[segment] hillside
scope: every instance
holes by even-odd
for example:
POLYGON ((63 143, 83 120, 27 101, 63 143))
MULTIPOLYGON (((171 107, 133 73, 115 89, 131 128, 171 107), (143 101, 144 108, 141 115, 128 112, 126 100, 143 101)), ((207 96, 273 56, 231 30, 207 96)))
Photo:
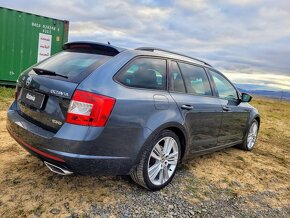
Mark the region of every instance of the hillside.
POLYGON ((256 95, 268 97, 275 98, 277 99, 290 101, 290 86, 288 90, 281 90, 277 91, 273 90, 267 90, 265 86, 259 86, 251 84, 235 84, 241 92, 245 92, 254 95, 256 95))

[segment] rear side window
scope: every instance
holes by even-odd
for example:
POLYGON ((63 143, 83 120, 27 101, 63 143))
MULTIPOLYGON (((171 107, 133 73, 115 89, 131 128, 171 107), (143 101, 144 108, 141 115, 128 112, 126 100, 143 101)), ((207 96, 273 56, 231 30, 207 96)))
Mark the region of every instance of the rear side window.
POLYGON ((149 58, 138 58, 133 61, 127 66, 121 72, 117 77, 117 80, 121 83, 127 86, 132 87, 149 89, 153 89, 166 90, 166 60, 161 59, 149 58))
POLYGON ((172 61, 171 60, 171 64, 169 73, 170 87, 170 91, 179 92, 185 92, 185 88, 181 73, 178 66, 176 62, 172 61))
POLYGON ((202 67, 195 66, 189 64, 179 63, 179 65, 183 75, 186 87, 188 93, 201 95, 205 95, 212 96, 212 94, 208 78, 205 71, 202 67))
POLYGON ((94 70, 106 61, 112 57, 98 54, 87 53, 75 52, 68 52, 64 51, 52 57, 37 65, 37 68, 46 69, 44 70, 52 71, 58 74, 63 76, 68 77, 68 80, 72 80, 74 78, 79 76, 83 73, 89 68, 94 67, 93 71, 94 70))

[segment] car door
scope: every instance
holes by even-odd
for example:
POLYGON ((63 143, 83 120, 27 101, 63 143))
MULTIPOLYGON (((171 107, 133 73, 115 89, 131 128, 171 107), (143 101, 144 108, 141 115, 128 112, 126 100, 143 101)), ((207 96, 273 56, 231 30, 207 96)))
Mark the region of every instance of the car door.
POLYGON ((169 64, 169 90, 171 95, 175 101, 185 121, 185 126, 189 135, 190 146, 190 154, 216 146, 221 125, 222 115, 222 108, 219 99, 213 97, 212 92, 208 78, 204 68, 202 67, 185 63, 178 63, 172 60, 169 64))
POLYGON ((238 93, 236 89, 229 80, 220 73, 216 71, 212 70, 208 70, 212 80, 213 86, 217 96, 218 96, 221 103, 223 109, 222 124, 220 134, 218 140, 218 145, 223 145, 227 144, 240 142, 243 138, 246 129, 247 121, 249 118, 249 110, 245 107, 242 106, 238 93))

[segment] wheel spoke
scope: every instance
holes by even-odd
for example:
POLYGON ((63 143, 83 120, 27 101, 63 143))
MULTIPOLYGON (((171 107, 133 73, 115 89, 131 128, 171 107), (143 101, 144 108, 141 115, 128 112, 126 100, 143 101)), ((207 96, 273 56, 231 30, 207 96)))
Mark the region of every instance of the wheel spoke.
POLYGON ((160 171, 161 169, 160 163, 158 163, 160 162, 156 163, 152 166, 150 167, 148 173, 149 171, 149 176, 151 180, 154 180, 160 171))
POLYGON ((172 138, 166 138, 165 141, 164 148, 164 152, 166 155, 170 155, 169 154, 173 147, 173 145, 175 142, 176 141, 172 138))
POLYGON ((156 144, 153 151, 154 151, 154 154, 155 152, 157 156, 161 157, 163 153, 162 150, 161 146, 158 144, 156 144))
POLYGON ((168 164, 173 165, 177 165, 178 162, 177 159, 170 159, 172 160, 168 160, 168 164))
POLYGON ((171 153, 167 158, 168 164, 173 165, 177 165, 178 159, 178 152, 173 152, 175 153, 171 153))
POLYGON ((178 156, 178 152, 174 152, 170 154, 167 156, 168 161, 169 160, 173 158, 177 158, 178 156))
POLYGON ((169 178, 168 169, 169 171, 168 167, 165 167, 163 170, 164 178, 164 182, 166 182, 169 178))
POLYGON ((257 131, 257 127, 256 123, 253 127, 253 132, 255 135, 257 131))
POLYGON ((161 169, 159 175, 159 183, 162 184, 163 184, 164 174, 164 169, 161 169))
POLYGON ((252 124, 250 131, 252 134, 253 132, 253 130, 254 126, 252 124))
POLYGON ((160 161, 161 157, 159 156, 158 151, 154 148, 153 152, 151 153, 151 157, 152 157, 157 160, 160 161))

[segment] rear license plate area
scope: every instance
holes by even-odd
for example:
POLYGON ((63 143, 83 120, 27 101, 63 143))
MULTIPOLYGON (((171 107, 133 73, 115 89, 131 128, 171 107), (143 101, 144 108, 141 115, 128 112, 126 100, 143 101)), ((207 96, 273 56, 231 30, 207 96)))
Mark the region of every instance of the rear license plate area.
POLYGON ((42 108, 45 97, 45 95, 40 93, 25 89, 26 88, 23 88, 21 93, 21 97, 20 97, 22 102, 26 104, 35 108, 40 109, 42 108))

